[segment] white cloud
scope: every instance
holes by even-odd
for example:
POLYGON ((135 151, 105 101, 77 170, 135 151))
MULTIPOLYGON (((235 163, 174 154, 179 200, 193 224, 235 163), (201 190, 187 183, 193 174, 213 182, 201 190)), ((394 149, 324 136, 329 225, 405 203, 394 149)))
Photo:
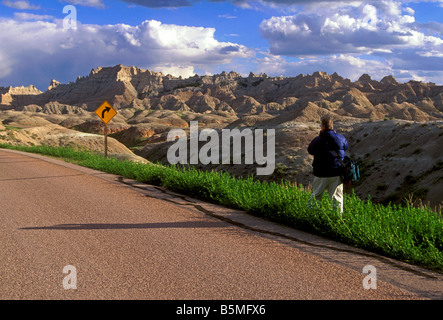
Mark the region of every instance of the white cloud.
POLYGON ((13 69, 12 73, 0 72, 0 86, 34 84, 44 90, 52 77, 62 82, 68 82, 80 75, 88 74, 92 67, 121 64, 148 68, 157 67, 172 74, 187 76, 194 72, 194 67, 204 71, 236 60, 252 57, 255 52, 242 45, 229 42, 221 42, 214 38, 215 29, 211 28, 182 26, 162 23, 154 20, 147 20, 136 26, 131 26, 123 24, 109 25, 77 24, 77 30, 67 30, 63 29, 61 20, 47 21, 39 21, 0 19, 0 35, 2 68, 13 69))
MULTIPOLYGON (((387 2, 387 8, 391 7, 395 11, 396 7, 391 5, 388 0, 119 0, 128 3, 143 6, 150 8, 168 8, 189 7, 204 1, 215 2, 229 2, 241 8, 261 10, 268 7, 277 8, 284 10, 293 10, 302 5, 306 11, 312 9, 313 12, 318 12, 318 10, 333 10, 345 6, 357 6, 364 2, 366 3, 387 2)), ((422 1, 427 2, 433 2, 440 3, 440 6, 443 6, 443 0, 402 0, 402 2, 418 2, 422 1)), ((103 0, 70 0, 68 1, 89 2, 100 2, 103 0)))
POLYGON ((105 6, 103 2, 103 0, 63 0, 73 5, 78 5, 82 6, 100 8, 104 8, 105 6))
POLYGON ((439 51, 434 50, 430 51, 426 51, 418 52, 418 56, 419 55, 423 57, 436 57, 443 58, 443 51, 439 51))
POLYGON ((235 19, 238 17, 230 14, 222 14, 217 16, 220 18, 228 19, 235 19))
MULTIPOLYGON (((379 1, 356 1, 350 2, 338 1, 336 10, 328 5, 326 9, 314 1, 310 6, 312 11, 303 11, 299 14, 283 18, 296 26, 287 25, 283 31, 288 37, 292 36, 290 29, 296 30, 297 24, 302 23, 304 28, 310 29, 309 39, 310 43, 318 42, 328 46, 332 53, 360 53, 370 49, 377 50, 416 46, 422 46, 431 43, 438 45, 443 41, 438 35, 428 35, 421 26, 426 26, 437 31, 442 30, 442 24, 435 22, 425 24, 416 22, 414 16, 414 10, 407 7, 403 8, 402 2, 390 0, 381 0, 379 1), (342 47, 345 51, 341 51, 339 47, 342 47)), ((261 27, 264 37, 268 36, 269 26, 281 17, 274 17, 263 22, 261 27)), ((302 54, 303 49, 309 50, 309 46, 302 46, 300 50, 296 50, 297 54, 302 54)), ((283 32, 274 28, 273 32, 277 34, 283 32)), ((270 43, 272 49, 273 39, 271 33, 270 43)), ((304 40, 302 37, 297 40, 304 40)))
POLYGON ((367 73, 374 79, 380 79, 385 76, 393 73, 393 69, 389 62, 376 60, 371 60, 344 54, 325 56, 311 57, 302 59, 296 62, 290 62, 280 56, 275 56, 271 54, 266 54, 263 58, 257 59, 258 72, 263 72, 273 76, 294 76, 300 74, 311 74, 317 71, 322 71, 332 75, 336 71, 340 76, 356 81, 362 74, 367 73))
POLYGON ((167 65, 161 65, 159 66, 154 66, 153 65, 152 70, 157 72, 161 72, 166 75, 169 74, 178 77, 180 76, 184 78, 188 78, 195 75, 194 68, 193 66, 187 66, 167 65))
POLYGON ((173 8, 191 6, 196 2, 202 1, 200 0, 120 0, 128 3, 135 4, 151 8, 168 8, 166 7, 173 8))
POLYGON ((410 80, 414 80, 426 82, 433 82, 441 85, 443 77, 443 70, 442 66, 432 69, 431 66, 421 65, 414 66, 402 60, 369 59, 366 57, 360 57, 352 55, 344 55, 344 54, 303 58, 296 62, 291 62, 280 56, 275 56, 269 53, 260 58, 256 59, 257 68, 257 72, 266 73, 271 76, 282 76, 292 77, 301 74, 312 74, 317 71, 323 71, 332 74, 336 72, 343 77, 355 81, 364 73, 369 74, 373 80, 379 80, 388 75, 392 75, 400 82, 407 82, 410 80))
POLYGON ((395 47, 402 47, 421 46, 427 43, 439 44, 442 40, 434 36, 428 36, 416 29, 414 16, 400 14, 400 4, 387 1, 382 1, 375 4, 365 4, 358 7, 350 6, 345 10, 343 7, 338 11, 331 10, 323 15, 302 13, 290 16, 274 17, 263 21, 260 26, 261 33, 269 42, 272 54, 292 55, 296 56, 303 55, 321 54, 352 53, 360 54, 372 49, 391 49, 395 47))
MULTIPOLYGON (((247 74, 251 71, 277 75, 294 76, 300 73, 312 73, 316 71, 336 72, 340 75, 354 80, 364 73, 368 73, 375 79, 391 74, 407 81, 406 76, 441 83, 443 76, 443 24, 436 22, 419 23, 415 21, 413 9, 407 7, 409 0, 401 2, 388 0, 368 1, 308 1, 258 0, 248 2, 250 9, 257 4, 284 8, 295 7, 296 11, 286 10, 290 15, 271 17, 260 24, 261 34, 269 41, 270 51, 255 61, 255 70, 250 63, 255 56, 255 51, 241 44, 229 42, 221 42, 215 39, 215 28, 192 27, 166 24, 153 20, 147 20, 135 26, 123 24, 108 25, 78 24, 78 30, 63 30, 61 20, 54 20, 50 15, 38 15, 24 12, 14 13, 14 19, 0 19, 0 86, 34 84, 44 90, 53 76, 63 82, 71 81, 79 75, 86 75, 94 67, 120 64, 133 65, 179 76, 187 77, 194 74, 217 73, 221 67, 247 74), (298 57, 288 59, 284 56, 298 57)), ((165 0, 161 1, 139 0, 125 1, 153 7, 169 7, 190 6, 202 0, 165 0)), ((27 1, 2 0, 4 5, 34 9, 40 8, 27 1)), ((104 6, 104 0, 68 0, 69 3, 96 7, 104 6)), ((244 0, 226 0, 238 6, 248 7, 244 0)), ((221 14, 219 18, 229 18, 221 14)))
POLYGON ((15 0, 17 1, 9 0, 3 0, 2 3, 4 5, 11 8, 25 10, 36 10, 40 9, 40 8, 39 4, 38 6, 30 4, 28 0, 15 0))
MULTIPOLYGON (((443 28, 441 23, 434 22, 428 23, 416 23, 414 16, 414 10, 404 7, 404 3, 389 0, 379 1, 357 1, 349 2, 339 1, 333 6, 322 7, 315 1, 292 15, 272 17, 263 21, 260 26, 260 31, 264 38, 268 40, 273 63, 263 61, 265 66, 272 70, 279 66, 287 71, 310 70, 315 68, 319 70, 336 72, 347 77, 356 77, 367 69, 367 74, 371 71, 375 74, 386 75, 387 73, 404 77, 406 73, 399 70, 409 70, 411 76, 422 79, 427 76, 434 80, 439 76, 443 75, 443 41, 441 37, 443 28), (289 56, 304 59, 299 62, 284 63, 284 59, 276 61, 274 56, 289 56)), ((441 83, 441 80, 433 82, 441 83)))
POLYGON ((21 12, 15 12, 14 15, 14 19, 19 20, 52 20, 54 17, 50 15, 42 15, 29 13, 21 12))

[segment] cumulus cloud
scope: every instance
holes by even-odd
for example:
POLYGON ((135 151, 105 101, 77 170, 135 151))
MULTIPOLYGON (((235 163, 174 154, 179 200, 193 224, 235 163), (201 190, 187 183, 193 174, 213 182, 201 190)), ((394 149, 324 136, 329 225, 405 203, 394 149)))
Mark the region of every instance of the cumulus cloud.
MULTIPOLYGON (((348 2, 352 0, 344 0, 340 1, 334 0, 207 0, 210 2, 229 2, 239 7, 246 8, 254 8, 258 5, 275 7, 282 6, 288 7, 286 6, 306 5, 314 3, 323 3, 334 4, 344 2, 348 2)), ((197 3, 203 2, 205 0, 120 0, 129 3, 139 5, 151 8, 174 8, 181 7, 192 6, 197 3)), ((80 1, 90 1, 88 0, 77 0, 80 1)))
POLYGON ((409 15, 400 15, 399 3, 383 1, 375 5, 369 4, 363 4, 358 7, 348 7, 348 11, 343 9, 339 12, 332 11, 323 15, 302 13, 290 16, 274 17, 263 21, 260 26, 261 34, 269 41, 271 53, 275 54, 300 56, 298 55, 349 53, 362 53, 377 49, 390 49, 402 47, 421 46, 428 44, 440 45, 443 41, 438 37, 426 35, 416 28, 414 17, 409 15))
POLYGON ((195 2, 199 2, 201 0, 120 0, 128 3, 135 4, 151 8, 168 8, 192 6, 195 2))
POLYGON ((184 67, 180 66, 177 66, 173 64, 168 64, 170 65, 157 65, 152 67, 158 72, 161 72, 166 75, 169 74, 176 76, 180 76, 184 78, 188 78, 195 75, 194 68, 193 66, 188 66, 184 67))
POLYGON ((373 78, 378 80, 386 75, 391 74, 393 70, 391 65, 387 62, 375 60, 370 60, 358 57, 352 55, 342 54, 326 56, 320 56, 305 58, 295 62, 289 61, 280 56, 276 56, 271 54, 265 54, 264 57, 256 59, 259 72, 263 72, 275 76, 283 75, 284 76, 292 76, 300 74, 311 74, 317 71, 323 71, 332 74, 336 72, 341 76, 355 81, 364 73, 370 74, 373 78))
POLYGON ((220 18, 222 18, 230 20, 231 19, 235 19, 238 17, 230 14, 221 14, 217 16, 220 18))
POLYGON ((63 0, 73 5, 78 5, 82 6, 100 8, 104 8, 105 6, 103 2, 103 0, 63 0))
MULTIPOLYGON (((283 57, 265 53, 262 58, 256 58, 257 71, 273 76, 282 76, 291 77, 300 74, 312 74, 317 71, 323 71, 329 74, 337 73, 343 77, 355 81, 363 74, 369 74, 375 80, 379 81, 387 75, 393 75, 399 82, 406 82, 410 80, 414 80, 426 82, 442 83, 443 73, 442 69, 438 67, 434 69, 420 65, 412 65, 401 59, 369 59, 364 56, 358 56, 346 54, 342 54, 325 56, 315 56, 301 59, 298 61, 289 61, 283 57)), ((419 58, 414 61, 419 61, 419 58)))
MULTIPOLYGON (((301 0, 119 0, 127 3, 144 6, 150 8, 169 8, 188 7, 206 1, 217 3, 218 2, 229 2, 236 6, 243 8, 253 8, 269 7, 286 9, 287 8, 295 8, 302 5, 305 9, 312 7, 315 10, 319 8, 334 9, 343 6, 359 4, 363 2, 368 3, 379 2, 384 0, 301 0)), ((63 0, 73 4, 77 4, 89 6, 99 6, 95 4, 99 2, 101 7, 103 3, 103 0, 63 0)), ((420 1, 434 2, 443 6, 443 0, 422 0, 420 1)), ((403 0, 403 2, 418 2, 421 0, 403 0)))
MULTIPOLYGON (((121 64, 131 65, 181 76, 188 77, 195 73, 210 74, 218 72, 221 67, 247 74, 251 71, 277 75, 293 76, 302 73, 312 73, 316 71, 336 72, 355 81, 362 73, 368 73, 376 80, 390 73, 399 79, 420 79, 441 83, 443 76, 443 23, 433 21, 417 23, 414 17, 415 11, 408 7, 408 3, 416 0, 397 1, 387 0, 352 1, 348 0, 207 0, 211 2, 229 2, 240 7, 253 8, 257 5, 280 7, 282 16, 275 16, 265 20, 259 26, 260 34, 269 42, 269 51, 255 59, 256 51, 238 43, 222 42, 215 39, 215 28, 192 27, 166 24, 153 20, 148 20, 134 26, 124 24, 102 25, 77 23, 77 30, 64 30, 62 20, 54 20, 52 16, 33 14, 26 12, 16 12, 13 19, 0 18, 0 86, 9 85, 36 84, 40 89, 45 89, 52 77, 62 82, 73 80, 79 75, 87 75, 92 67, 121 64)), ((204 0, 120 0, 129 3, 154 8, 192 6, 204 0)), ((2 0, 1 4, 18 9, 35 10, 39 8, 28 0, 2 0)), ((104 0, 64 0, 72 4, 99 8, 104 6, 104 0)), ((221 14, 217 17, 228 19, 235 16, 221 14)))
POLYGON ((188 76, 197 68, 203 71, 216 65, 226 64, 236 59, 248 58, 253 54, 251 50, 240 44, 219 41, 214 38, 215 29, 211 28, 182 26, 162 23, 154 20, 147 20, 136 26, 122 24, 110 25, 77 24, 77 30, 64 30, 61 21, 19 21, 12 19, 1 19, 0 30, 8 30, 8 32, 0 32, 1 54, 2 64, 8 72, 3 71, 0 75, 0 85, 35 84, 44 90, 53 75, 59 75, 59 81, 66 82, 88 73, 92 67, 121 64, 149 68, 155 67, 177 75, 188 76))
POLYGON ((339 1, 340 5, 334 7, 321 8, 317 6, 317 10, 312 10, 315 5, 311 3, 309 10, 299 10, 296 14, 284 16, 275 16, 265 20, 260 25, 260 31, 263 37, 268 40, 270 55, 274 57, 268 61, 264 61, 264 66, 272 68, 279 65, 285 70, 311 70, 316 65, 318 70, 335 71, 351 78, 356 76, 363 70, 372 71, 374 75, 386 73, 395 74, 399 76, 410 75, 420 79, 428 76, 434 80, 439 76, 443 76, 443 40, 441 36, 442 24, 435 22, 425 24, 415 22, 414 11, 400 2, 385 0, 380 1, 361 1, 349 2, 339 1), (284 63, 284 60, 276 61, 275 56, 301 57, 301 61, 294 63, 284 63))
POLYGON ((50 20, 54 18, 53 16, 49 15, 42 15, 29 13, 21 12, 15 12, 14 15, 14 19, 19 20, 50 20))
MULTIPOLYGON (((286 9, 289 8, 296 8, 302 6, 306 10, 312 9, 314 11, 321 9, 325 10, 336 9, 345 6, 354 6, 359 5, 362 3, 368 3, 387 2, 383 0, 119 0, 127 3, 139 5, 151 8, 169 8, 188 7, 206 1, 217 3, 218 2, 229 2, 236 6, 243 8, 256 8, 269 7, 286 9)), ((402 0, 403 3, 424 1, 429 2, 433 2, 443 7, 443 0, 402 0)), ((72 1, 103 1, 101 0, 69 0, 72 1)))
POLYGON ((31 4, 30 3, 28 0, 14 0, 16 1, 10 0, 3 0, 1 3, 6 6, 11 8, 25 10, 36 10, 40 9, 40 6, 31 4))

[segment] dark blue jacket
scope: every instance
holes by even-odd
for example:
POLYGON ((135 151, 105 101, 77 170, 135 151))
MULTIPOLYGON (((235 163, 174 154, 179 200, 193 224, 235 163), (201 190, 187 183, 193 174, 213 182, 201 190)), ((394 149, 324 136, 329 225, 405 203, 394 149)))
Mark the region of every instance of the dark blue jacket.
POLYGON ((318 177, 329 177, 340 176, 340 170, 341 164, 339 160, 332 152, 336 151, 342 161, 345 156, 345 152, 348 148, 348 143, 346 139, 343 135, 339 134, 332 130, 326 130, 321 132, 319 136, 313 139, 308 147, 308 153, 314 156, 313 164, 313 174, 318 177))

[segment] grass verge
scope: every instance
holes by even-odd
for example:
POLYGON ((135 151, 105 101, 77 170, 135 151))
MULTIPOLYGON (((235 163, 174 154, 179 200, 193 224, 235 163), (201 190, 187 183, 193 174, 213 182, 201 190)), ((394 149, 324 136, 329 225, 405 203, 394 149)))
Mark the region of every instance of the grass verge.
POLYGON ((309 208, 307 204, 310 194, 300 186, 295 186, 288 183, 263 182, 233 177, 225 172, 203 172, 195 169, 172 166, 149 165, 110 158, 106 159, 100 155, 70 148, 38 146, 33 147, 13 146, 0 144, 0 148, 6 148, 52 156, 87 167, 122 176, 142 182, 159 186, 206 201, 238 209, 301 230, 307 231, 406 262, 423 266, 443 273, 443 220, 441 214, 426 208, 418 208, 408 205, 403 206, 390 204, 384 205, 373 203, 370 199, 362 200, 353 194, 345 195, 344 211, 342 215, 333 209, 330 199, 326 197, 314 208, 309 208))

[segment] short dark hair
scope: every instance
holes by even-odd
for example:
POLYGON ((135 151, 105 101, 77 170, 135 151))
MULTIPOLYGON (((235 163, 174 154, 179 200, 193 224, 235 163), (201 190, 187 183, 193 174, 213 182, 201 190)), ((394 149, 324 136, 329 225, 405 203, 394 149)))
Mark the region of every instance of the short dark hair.
POLYGON ((323 118, 322 116, 321 123, 322 127, 323 127, 327 130, 333 130, 333 121, 331 117, 329 116, 324 116, 323 118))

